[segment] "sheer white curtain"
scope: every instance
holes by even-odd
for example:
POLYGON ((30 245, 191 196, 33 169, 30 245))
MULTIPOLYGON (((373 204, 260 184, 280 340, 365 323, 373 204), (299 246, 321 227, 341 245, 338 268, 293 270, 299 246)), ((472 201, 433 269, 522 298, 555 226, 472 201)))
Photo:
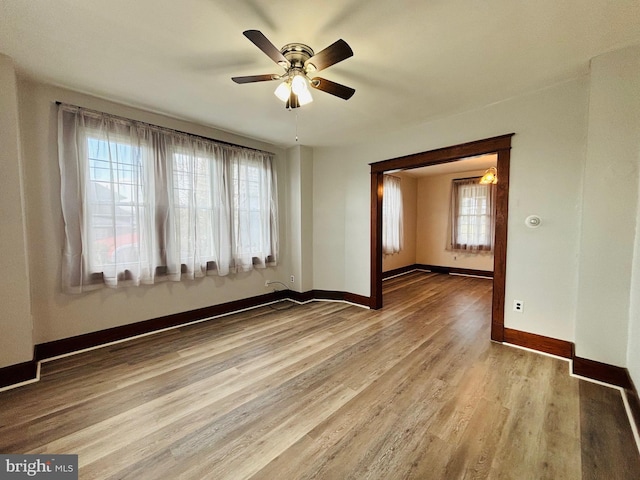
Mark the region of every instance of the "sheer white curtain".
POLYGON ((403 206, 402 199, 401 182, 400 178, 389 175, 383 175, 383 212, 382 235, 382 242, 383 254, 388 255, 399 253, 403 247, 403 206))
POLYGON ((209 274, 226 275, 231 272, 244 271, 276 264, 278 244, 277 223, 277 187, 272 154, 228 145, 147 124, 66 105, 59 105, 58 137, 62 206, 65 225, 65 242, 63 262, 63 288, 70 293, 104 286, 151 284, 157 281, 191 279, 209 274))
POLYGON ((488 185, 478 184, 480 177, 476 178, 453 180, 452 185, 451 208, 451 249, 475 252, 480 251, 487 251, 492 252, 494 247, 495 227, 495 198, 496 186, 492 184, 488 185))
POLYGON ((277 212, 276 179, 271 160, 260 152, 248 152, 237 149, 227 149, 227 163, 232 181, 229 186, 232 217, 231 225, 232 229, 231 243, 233 266, 240 271, 247 271, 257 266, 275 265, 278 248, 278 237, 274 227, 278 224, 277 212))

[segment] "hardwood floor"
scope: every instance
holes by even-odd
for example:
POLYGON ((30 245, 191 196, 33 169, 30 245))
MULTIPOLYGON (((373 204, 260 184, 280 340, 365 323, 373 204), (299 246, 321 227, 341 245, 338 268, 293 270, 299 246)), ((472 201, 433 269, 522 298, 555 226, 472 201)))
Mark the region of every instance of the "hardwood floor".
POLYGON ((446 479, 469 478, 524 479, 639 478, 640 460, 618 391, 570 377, 567 362, 489 341, 491 280, 424 273, 415 273, 385 281, 385 308, 374 312, 342 303, 280 304, 165 332, 42 364, 42 381, 0 394, 0 453, 78 453, 81 479, 366 479, 446 479))

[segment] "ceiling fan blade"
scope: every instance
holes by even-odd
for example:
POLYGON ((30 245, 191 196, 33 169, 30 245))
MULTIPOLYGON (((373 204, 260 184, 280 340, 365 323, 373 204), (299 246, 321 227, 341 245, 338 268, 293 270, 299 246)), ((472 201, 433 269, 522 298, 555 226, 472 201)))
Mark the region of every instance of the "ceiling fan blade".
POLYGON ((236 83, 240 84, 276 80, 280 78, 280 75, 274 74, 262 74, 264 75, 242 76, 236 77, 232 77, 232 80, 236 83))
POLYGON ((316 77, 311 80, 310 85, 314 88, 325 92, 341 98, 347 100, 351 98, 355 92, 355 89, 346 86, 335 82, 318 77, 316 77))
POLYGON ((310 58, 304 63, 305 69, 310 63, 314 66, 316 71, 322 70, 353 56, 353 52, 349 45, 344 40, 340 39, 335 42, 310 58))
POLYGON ((285 68, 288 67, 289 63, 282 53, 258 30, 247 30, 242 33, 261 50, 275 62, 285 68))

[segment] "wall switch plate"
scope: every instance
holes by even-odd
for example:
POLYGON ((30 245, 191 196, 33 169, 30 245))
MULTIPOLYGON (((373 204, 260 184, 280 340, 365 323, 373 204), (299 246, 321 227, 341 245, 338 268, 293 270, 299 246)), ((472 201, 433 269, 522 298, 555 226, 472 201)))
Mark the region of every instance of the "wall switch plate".
POLYGON ((522 313, 524 310, 524 302, 519 300, 514 300, 513 305, 513 311, 515 312, 522 313))
POLYGON ((266 280, 264 285, 266 286, 264 287, 268 287, 270 285, 270 281, 268 280, 266 280))

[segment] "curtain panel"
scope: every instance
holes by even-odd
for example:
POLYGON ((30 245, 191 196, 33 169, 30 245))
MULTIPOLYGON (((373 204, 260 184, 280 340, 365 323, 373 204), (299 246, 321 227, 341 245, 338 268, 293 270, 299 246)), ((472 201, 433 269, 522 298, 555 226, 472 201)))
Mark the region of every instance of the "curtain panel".
POLYGON ((492 184, 488 185, 479 184, 479 178, 457 179, 452 181, 450 216, 451 234, 450 249, 455 250, 474 252, 493 252, 495 233, 496 186, 492 184))
POLYGON ((400 252, 403 247, 403 209, 401 183, 401 179, 390 175, 383 175, 383 214, 382 237, 382 247, 384 255, 391 255, 400 252))
POLYGON ((178 281, 212 275, 221 275, 276 265, 278 253, 277 181, 271 153, 229 145, 148 124, 68 105, 60 104, 58 112, 58 141, 62 208, 65 231, 62 272, 63 290, 73 293, 109 286, 152 284, 162 280, 178 281))

